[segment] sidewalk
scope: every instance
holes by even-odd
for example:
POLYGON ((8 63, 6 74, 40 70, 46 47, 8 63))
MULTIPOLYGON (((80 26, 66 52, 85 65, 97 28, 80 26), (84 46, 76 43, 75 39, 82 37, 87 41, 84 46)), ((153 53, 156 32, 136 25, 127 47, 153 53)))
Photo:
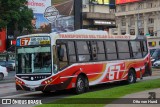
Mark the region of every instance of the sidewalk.
MULTIPOLYGON (((148 98, 149 96, 149 94, 147 93, 151 92, 155 92, 156 94, 156 98, 160 98, 160 88, 156 89, 145 91, 132 94, 127 95, 121 98, 148 98)), ((160 107, 160 104, 109 104, 104 107, 143 107, 141 106, 146 107, 160 107)))

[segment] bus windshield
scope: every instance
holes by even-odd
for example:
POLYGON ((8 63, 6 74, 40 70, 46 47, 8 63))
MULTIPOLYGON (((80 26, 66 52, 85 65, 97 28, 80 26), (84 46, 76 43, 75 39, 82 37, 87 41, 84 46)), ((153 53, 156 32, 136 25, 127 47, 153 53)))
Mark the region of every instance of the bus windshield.
POLYGON ((41 73, 49 73, 53 72, 51 70, 52 67, 51 52, 50 46, 36 46, 38 47, 34 46, 34 47, 29 46, 27 47, 17 47, 17 68, 16 73, 19 74, 24 74, 41 73))

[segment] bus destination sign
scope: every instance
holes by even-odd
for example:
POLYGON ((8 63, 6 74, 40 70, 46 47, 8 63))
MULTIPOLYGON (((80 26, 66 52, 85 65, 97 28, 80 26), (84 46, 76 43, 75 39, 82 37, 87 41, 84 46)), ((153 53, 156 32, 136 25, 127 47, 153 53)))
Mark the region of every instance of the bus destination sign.
POLYGON ((50 44, 50 37, 24 37, 26 38, 21 38, 17 39, 16 46, 23 46, 36 45, 45 45, 50 44))

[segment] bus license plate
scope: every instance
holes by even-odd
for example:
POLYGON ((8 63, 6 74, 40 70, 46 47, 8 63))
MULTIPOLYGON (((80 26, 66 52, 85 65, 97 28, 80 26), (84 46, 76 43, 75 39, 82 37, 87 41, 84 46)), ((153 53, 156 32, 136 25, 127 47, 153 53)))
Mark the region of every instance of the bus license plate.
POLYGON ((35 88, 30 88, 30 91, 35 91, 35 88))

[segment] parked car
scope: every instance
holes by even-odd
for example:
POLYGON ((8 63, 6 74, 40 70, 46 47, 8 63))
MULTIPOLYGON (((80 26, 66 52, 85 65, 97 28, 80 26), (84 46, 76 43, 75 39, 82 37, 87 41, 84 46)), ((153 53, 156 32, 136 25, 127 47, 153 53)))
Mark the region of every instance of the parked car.
POLYGON ((156 49, 150 49, 150 55, 152 56, 156 49))
POLYGON ((15 70, 15 61, 13 60, 9 60, 7 61, 0 61, 0 65, 7 68, 8 71, 12 71, 15 70))
POLYGON ((152 66, 154 63, 155 62, 157 62, 155 61, 160 60, 160 49, 156 49, 153 53, 151 57, 152 66))
POLYGON ((0 80, 3 80, 4 78, 4 77, 8 76, 7 68, 6 67, 0 66, 0 80))
POLYGON ((12 70, 15 70, 15 60, 8 60, 7 64, 8 63, 9 66, 11 63, 12 67, 12 70))

